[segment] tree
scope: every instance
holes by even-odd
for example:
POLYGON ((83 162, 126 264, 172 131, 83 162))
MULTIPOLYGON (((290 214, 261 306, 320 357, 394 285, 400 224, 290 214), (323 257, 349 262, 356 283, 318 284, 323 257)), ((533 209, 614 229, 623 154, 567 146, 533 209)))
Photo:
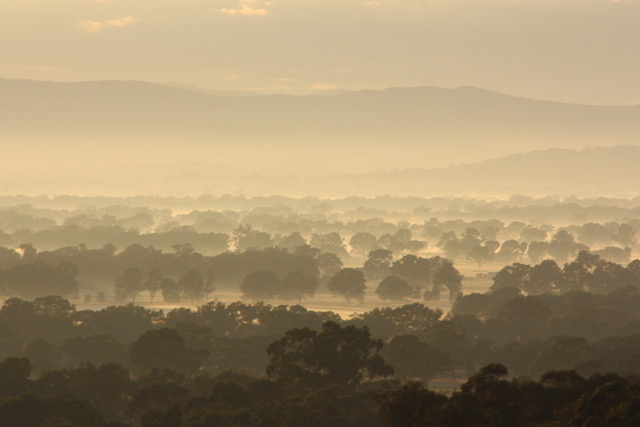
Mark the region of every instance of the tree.
POLYGON ((433 290, 425 292, 424 297, 426 300, 431 299, 437 299, 442 288, 447 288, 449 291, 449 297, 450 301, 454 301, 462 293, 462 280, 464 277, 453 265, 451 261, 446 260, 446 261, 442 263, 435 273, 433 281, 433 290))
POLYGON ((349 244, 352 249, 353 253, 359 255, 364 255, 370 252, 377 242, 377 238, 373 234, 364 232, 358 232, 351 237, 349 244))
POLYGON ((577 337, 563 337, 551 340, 538 356, 533 367, 534 371, 539 374, 553 370, 565 370, 574 369, 579 361, 584 361, 593 360, 594 352, 592 347, 585 339, 577 337))
POLYGON ((28 359, 24 358, 10 357, 0 362, 0 400, 13 395, 17 395, 24 392, 29 388, 30 382, 29 377, 31 374, 33 367, 28 359))
POLYGON ((599 245, 608 241, 609 241, 611 234, 607 227, 601 224, 597 223, 589 223, 582 225, 577 231, 577 235, 580 241, 588 245, 599 245))
POLYGON ((269 248, 273 246, 273 242, 270 234, 260 231, 252 229, 251 225, 247 225, 245 226, 241 225, 233 231, 233 241, 237 251, 243 251, 249 249, 258 249, 269 248))
POLYGON ((613 240, 623 246, 623 247, 632 246, 636 243, 636 236, 635 230, 632 225, 625 223, 618 225, 618 230, 613 236, 613 240))
POLYGON ((482 263, 488 262, 492 260, 495 254, 493 250, 493 246, 481 245, 480 246, 476 246, 470 250, 468 254, 467 253, 467 258, 475 261, 478 265, 478 267, 482 267, 482 263))
POLYGON ((543 229, 530 226, 526 226, 520 233, 520 240, 527 242, 531 242, 536 241, 540 242, 545 240, 547 237, 547 232, 543 229))
POLYGON ((416 292, 407 282, 396 276, 388 276, 380 282, 376 290, 376 292, 381 299, 385 300, 400 301, 414 296, 416 292))
POLYGON ((57 295, 52 295, 44 297, 38 297, 33 300, 33 304, 35 311, 39 316, 48 317, 66 318, 77 309, 76 307, 67 300, 57 295))
POLYGON ((154 296, 160 288, 161 283, 163 278, 161 273, 159 269, 155 268, 149 271, 143 285, 145 289, 149 292, 150 302, 153 303, 154 296))
POLYGON ((504 267, 494 276, 493 281, 494 282, 490 289, 491 291, 508 288, 523 289, 529 278, 532 268, 528 265, 517 263, 504 267))
POLYGON ((348 253, 344 246, 342 237, 336 232, 325 234, 313 234, 310 243, 311 246, 319 249, 323 252, 335 254, 343 258, 348 257, 348 253))
POLYGON ((341 259, 336 254, 332 253, 322 253, 317 256, 317 262, 318 268, 322 276, 332 276, 339 271, 343 267, 343 263, 341 259))
POLYGON ((25 347, 24 356, 30 360, 33 365, 35 373, 39 373, 46 370, 58 367, 61 359, 59 349, 53 344, 52 344, 45 339, 40 337, 29 342, 25 347))
POLYGON ((290 252, 294 252, 297 247, 304 245, 306 245, 306 241, 299 232, 294 232, 284 237, 277 244, 279 247, 287 249, 290 252))
POLYGON ((530 270, 528 280, 524 281, 524 285, 521 289, 530 294, 538 294, 549 293, 556 289, 563 276, 562 271, 554 260, 543 260, 540 264, 535 266, 530 270))
POLYGON ((382 341, 371 339, 368 327, 358 328, 354 326, 341 327, 338 323, 328 321, 323 324, 320 332, 306 328, 288 330, 284 337, 272 342, 267 349, 269 363, 266 369, 267 375, 272 379, 290 382, 308 387, 318 387, 334 384, 356 386, 365 378, 391 375, 394 371, 379 354, 383 347, 382 341))
POLYGON ((391 269, 391 265, 393 261, 392 252, 386 249, 379 249, 369 252, 368 258, 362 269, 368 280, 380 280, 389 275, 391 269))
MULTIPOLYGON (((171 382, 166 383, 158 383, 142 387, 133 394, 127 407, 127 413, 131 416, 137 418, 142 414, 140 425, 144 427, 149 425, 158 426, 181 425, 178 423, 146 424, 144 422, 149 420, 150 414, 180 405, 184 404, 187 400, 188 394, 187 390, 171 382)), ((166 422, 166 413, 164 419, 166 422)))
POLYGON ((602 258, 613 262, 622 264, 629 262, 631 255, 631 248, 629 247, 622 248, 610 246, 609 246, 597 251, 593 251, 593 253, 598 255, 602 258))
POLYGON ((312 275, 305 274, 302 270, 297 270, 291 272, 284 276, 280 289, 277 295, 279 299, 288 300, 296 300, 301 301, 303 298, 312 297, 315 293, 318 287, 318 281, 312 275))
MULTIPOLYGON (((463 256, 465 249, 463 244, 454 231, 448 231, 450 232, 443 233, 438 242, 437 247, 441 249, 444 253, 447 258, 452 259, 457 259, 463 256)), ((465 252, 467 252, 472 248, 468 248, 470 249, 465 252)))
POLYGON ((168 278, 164 278, 160 284, 160 288, 162 291, 163 300, 168 303, 178 303, 180 300, 182 294, 182 290, 175 280, 168 278))
POLYGON ((199 271, 194 269, 188 271, 182 276, 178 282, 178 284, 185 296, 191 300, 192 304, 197 305, 205 304, 209 294, 215 290, 213 283, 215 279, 212 270, 209 270, 206 279, 203 278, 199 271))
POLYGON ((375 398, 380 409, 380 416, 386 426, 395 427, 418 426, 445 425, 439 422, 440 414, 448 402, 448 398, 441 394, 424 388, 422 382, 418 381, 411 381, 406 383, 400 388, 385 391, 375 398))
POLYGON ((150 330, 146 332, 137 340, 131 343, 129 347, 129 358, 132 369, 138 374, 150 371, 154 368, 170 368, 183 373, 189 373, 200 367, 204 360, 208 355, 201 352, 192 350, 187 347, 184 339, 177 330, 169 328, 163 328, 156 330, 150 330))
POLYGON ((445 259, 439 257, 425 258, 412 255, 407 255, 394 262, 391 269, 391 273, 407 281, 411 286, 423 288, 432 284, 435 273, 445 259))
POLYGON ((401 229, 396 231, 394 235, 387 233, 381 235, 378 241, 378 245, 382 248, 389 250, 395 253, 400 253, 406 250, 408 245, 411 240, 411 231, 406 229, 401 229))
POLYGON ((434 327, 442 316, 443 312, 439 309, 432 309, 420 303, 413 303, 393 308, 387 307, 374 309, 364 313, 354 315, 352 322, 363 325, 369 326, 376 336, 393 336, 399 334, 421 334, 434 327))
POLYGON ((498 313, 497 318, 504 322, 504 327, 503 334, 506 336, 511 332, 514 338, 522 342, 526 342, 536 338, 541 334, 543 326, 552 313, 550 309, 545 306, 538 297, 530 296, 522 296, 511 299, 505 303, 502 310, 498 313))
POLYGON ((121 301, 125 301, 130 298, 135 304, 135 298, 140 292, 144 290, 143 280, 144 274, 139 268, 134 267, 126 270, 115 278, 114 283, 114 293, 117 300, 121 301))
POLYGON ((584 245, 576 242, 574 236, 569 233, 565 230, 559 230, 552 238, 549 244, 549 254, 555 259, 560 262, 563 262, 570 258, 574 257, 579 251, 589 249, 584 245))
POLYGON ((187 243, 180 244, 178 243, 171 246, 171 247, 174 251, 174 253, 176 256, 185 258, 190 256, 195 253, 195 250, 191 244, 187 242, 187 243))
POLYGON ((433 348, 428 344, 422 341, 414 335, 396 335, 385 347, 382 353, 385 358, 394 368, 396 377, 407 380, 414 378, 419 378, 426 382, 436 374, 440 373, 453 368, 452 360, 447 354, 439 349, 433 348))
POLYGON ((516 240, 511 239, 503 242, 498 253, 496 255, 496 259, 501 262, 506 263, 510 263, 514 262, 519 259, 521 254, 520 249, 521 248, 520 243, 516 240))
POLYGON ((281 287, 281 283, 277 275, 270 271, 263 270, 247 274, 240 284, 240 289, 243 294, 243 297, 255 300, 266 300, 275 298, 278 294, 281 287))
POLYGON ((529 245, 527 252, 528 256, 532 263, 537 263, 548 255, 549 251, 549 243, 542 241, 532 241, 529 245))
POLYGON ((33 262, 14 266, 5 271, 3 279, 6 289, 7 295, 18 296, 24 298, 32 298, 50 295, 59 295, 65 298, 76 295, 78 287, 77 277, 77 269, 71 262, 63 262, 55 266, 50 265, 41 260, 33 262))
POLYGON ((77 337, 65 340, 59 345, 63 358, 65 367, 72 367, 88 363, 99 365, 109 362, 125 363, 126 355, 126 346, 107 334, 93 335, 86 337, 77 337))
POLYGON ((344 268, 338 272, 332 277, 327 286, 328 290, 333 294, 342 296, 349 302, 352 300, 356 300, 363 304, 364 300, 364 293, 366 288, 364 275, 362 271, 351 268, 344 268))

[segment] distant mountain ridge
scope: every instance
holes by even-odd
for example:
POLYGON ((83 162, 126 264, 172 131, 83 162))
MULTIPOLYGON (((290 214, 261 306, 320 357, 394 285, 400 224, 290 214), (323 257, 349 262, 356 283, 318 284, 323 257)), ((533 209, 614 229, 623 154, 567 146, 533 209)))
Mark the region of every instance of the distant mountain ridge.
POLYGON ((414 194, 422 187, 449 189, 456 192, 490 194, 492 190, 504 195, 520 192, 539 195, 548 194, 559 194, 568 195, 577 193, 594 195, 621 194, 636 196, 640 194, 640 145, 626 145, 624 146, 587 148, 578 150, 557 148, 516 154, 490 159, 477 163, 453 165, 446 168, 428 169, 412 169, 385 171, 357 175, 360 182, 381 187, 386 182, 402 183, 406 194, 414 194))
POLYGON ((283 156, 311 156, 316 160, 338 164, 342 170, 431 166, 462 162, 473 162, 479 159, 554 147, 575 149, 593 146, 610 146, 640 143, 640 106, 592 106, 525 99, 472 87, 449 89, 432 87, 396 88, 339 93, 332 96, 312 95, 303 96, 275 95, 233 97, 209 94, 144 82, 116 81, 61 83, 0 79, 0 142, 60 143, 70 147, 106 143, 142 153, 161 144, 167 153, 171 143, 182 149, 198 150, 202 155, 239 158, 249 151, 267 162, 276 162, 283 156))

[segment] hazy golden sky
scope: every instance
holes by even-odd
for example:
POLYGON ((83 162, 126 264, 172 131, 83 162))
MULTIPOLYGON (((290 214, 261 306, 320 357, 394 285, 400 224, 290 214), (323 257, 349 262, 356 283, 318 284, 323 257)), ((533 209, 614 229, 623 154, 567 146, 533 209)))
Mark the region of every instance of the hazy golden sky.
POLYGON ((599 104, 640 104, 640 1, 630 0, 311 0, 4 0, 0 1, 0 77, 66 81, 118 79, 185 83, 212 89, 247 89, 263 93, 306 93, 322 89, 356 89, 427 85, 449 87, 471 85, 534 98, 599 104))

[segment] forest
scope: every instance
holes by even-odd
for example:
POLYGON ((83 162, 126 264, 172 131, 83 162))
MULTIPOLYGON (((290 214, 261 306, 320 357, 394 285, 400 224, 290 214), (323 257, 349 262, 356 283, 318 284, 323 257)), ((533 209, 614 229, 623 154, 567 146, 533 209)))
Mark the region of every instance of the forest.
POLYGON ((503 200, 399 198, 302 199, 286 198, 201 197, 197 199, 81 197, 4 197, 0 198, 0 293, 5 299, 0 311, 0 418, 5 426, 322 426, 326 425, 435 426, 583 426, 636 425, 640 420, 640 280, 638 199, 540 199, 518 196, 503 200))

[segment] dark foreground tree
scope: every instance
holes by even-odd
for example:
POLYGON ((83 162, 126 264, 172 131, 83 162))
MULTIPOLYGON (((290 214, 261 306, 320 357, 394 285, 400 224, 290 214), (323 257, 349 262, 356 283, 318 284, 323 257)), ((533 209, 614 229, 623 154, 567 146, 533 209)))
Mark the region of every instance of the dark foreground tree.
POLYGON ((391 375, 394 371, 379 354, 383 347, 382 341, 371 339, 368 327, 358 328, 354 326, 342 327, 337 323, 329 321, 323 324, 321 331, 316 331, 306 328, 288 330, 284 337, 270 344, 267 350, 269 361, 266 372, 270 378, 309 387, 319 387, 331 384, 350 385, 357 385, 365 378, 391 375))
POLYGON ((384 356, 394 368, 396 377, 407 380, 410 379, 420 379, 427 382, 436 374, 453 369, 453 362, 447 353, 424 342, 414 335, 396 335, 385 347, 383 353, 384 356))
POLYGON ((412 381, 407 383, 401 388, 392 390, 377 396, 377 401, 379 408, 379 414, 385 426, 401 427, 427 425, 438 425, 441 415, 442 410, 448 401, 447 397, 441 394, 425 389, 422 383, 418 381, 412 381))
POLYGON ((208 355, 203 352, 191 350, 187 347, 184 339, 177 330, 169 328, 164 328, 156 330, 150 330, 145 333, 136 341, 130 344, 129 349, 129 359, 132 370, 137 374, 147 372, 154 368, 170 368, 180 372, 187 373, 191 372, 200 367, 208 355))

